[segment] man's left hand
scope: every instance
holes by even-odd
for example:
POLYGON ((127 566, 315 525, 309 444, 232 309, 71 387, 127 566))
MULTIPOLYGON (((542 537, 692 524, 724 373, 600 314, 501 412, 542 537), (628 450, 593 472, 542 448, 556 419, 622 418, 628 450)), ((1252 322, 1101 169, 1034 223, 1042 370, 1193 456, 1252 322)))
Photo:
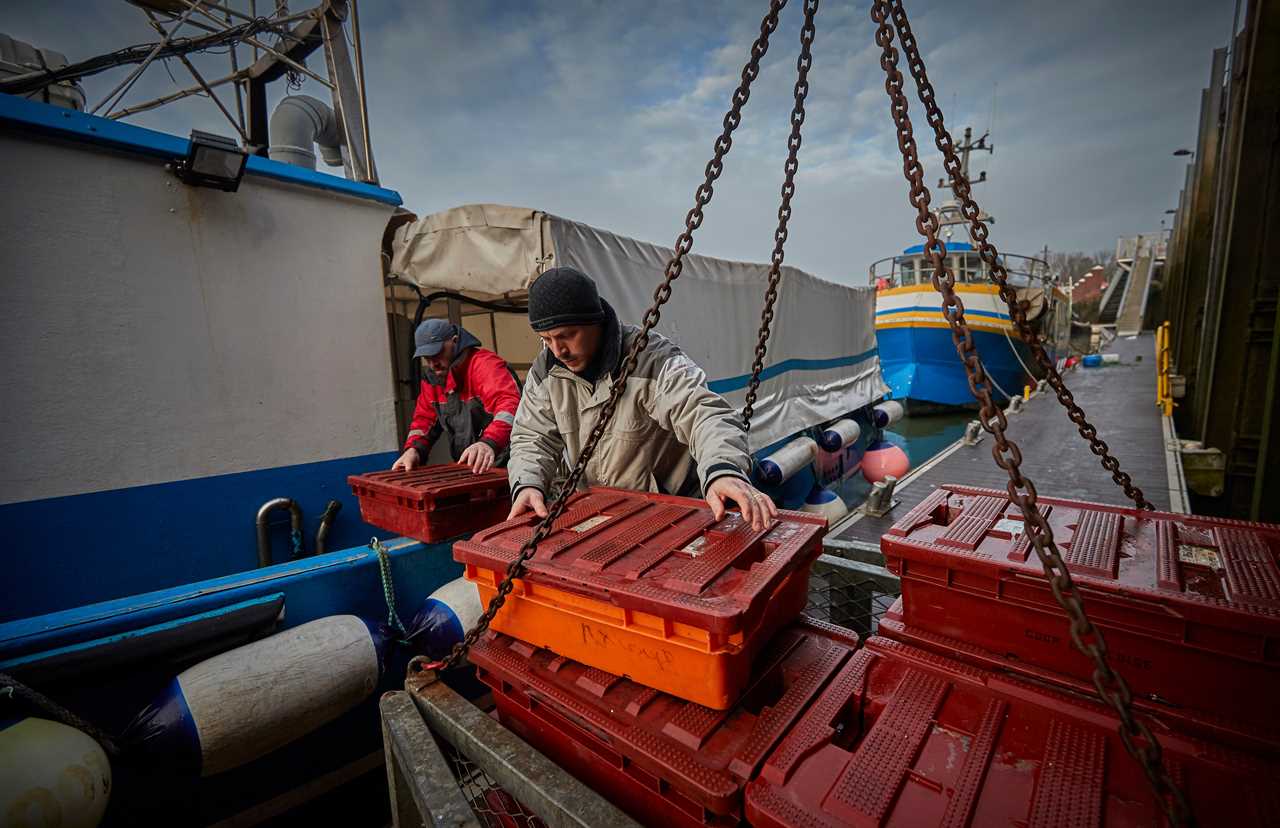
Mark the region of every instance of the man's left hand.
POLYGON ((723 518, 726 510, 725 501, 730 500, 737 504, 744 519, 750 523, 754 531, 762 531, 777 517, 778 509, 770 498, 757 490, 742 478, 731 476, 723 476, 713 481, 707 488, 705 498, 711 509, 716 520, 723 518))
POLYGON ((482 441, 477 441, 464 450, 458 462, 470 466, 473 473, 478 474, 486 471, 493 467, 495 460, 495 452, 490 445, 482 441))

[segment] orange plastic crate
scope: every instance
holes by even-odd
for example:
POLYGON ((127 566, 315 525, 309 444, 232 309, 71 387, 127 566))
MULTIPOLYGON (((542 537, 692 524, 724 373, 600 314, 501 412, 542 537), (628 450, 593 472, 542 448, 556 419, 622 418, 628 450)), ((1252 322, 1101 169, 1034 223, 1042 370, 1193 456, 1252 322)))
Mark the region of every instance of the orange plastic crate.
MULTIPOLYGON (((731 708, 749 678, 752 658, 771 635, 798 615, 807 602, 809 567, 820 553, 826 520, 809 514, 783 511, 773 525, 757 533, 734 511, 717 523, 704 501, 597 488, 575 495, 493 621, 493 629, 587 665, 715 709, 731 708)), ((535 518, 522 518, 491 528, 454 545, 454 558, 466 565, 466 577, 477 584, 484 603, 493 597, 507 567, 535 530, 535 518)))
POLYGON ((385 471, 349 476, 348 483, 359 500, 362 519, 370 524, 428 544, 458 537, 495 524, 505 519, 510 510, 509 486, 505 469, 492 469, 478 475, 462 464, 438 464, 407 471, 385 471))

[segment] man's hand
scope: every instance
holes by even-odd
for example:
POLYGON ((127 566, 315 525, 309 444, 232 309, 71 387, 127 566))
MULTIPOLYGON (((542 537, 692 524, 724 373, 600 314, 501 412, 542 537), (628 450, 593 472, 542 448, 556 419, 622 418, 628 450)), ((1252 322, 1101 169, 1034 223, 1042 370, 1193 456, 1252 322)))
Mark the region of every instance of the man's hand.
POLYGON ((421 458, 418 450, 414 447, 407 448, 392 466, 392 471, 409 471, 421 464, 421 458))
POLYGON ((545 518, 548 513, 543 493, 539 489, 531 487, 525 487, 518 492, 508 516, 507 521, 531 511, 541 518, 545 518))
POLYGON ((458 462, 469 466, 474 474, 482 473, 493 467, 495 460, 495 452, 489 444, 482 441, 477 441, 465 449, 458 462))
POLYGON ((723 518, 726 511, 725 500, 731 500, 737 504, 744 520, 750 523, 754 531, 763 531, 777 516, 778 509, 771 499, 757 490, 743 479, 735 476, 723 476, 713 481, 707 489, 705 498, 711 509, 716 520, 723 518))

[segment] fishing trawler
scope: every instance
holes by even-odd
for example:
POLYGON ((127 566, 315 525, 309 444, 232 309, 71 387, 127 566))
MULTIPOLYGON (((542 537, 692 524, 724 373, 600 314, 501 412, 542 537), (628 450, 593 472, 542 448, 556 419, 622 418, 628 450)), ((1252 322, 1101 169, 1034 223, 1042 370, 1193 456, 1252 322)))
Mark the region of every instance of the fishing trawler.
MULTIPOLYGON (((355 5, 329 0, 312 9, 225 20, 191 4, 139 3, 163 36, 161 44, 119 53, 138 65, 208 43, 231 47, 233 75, 209 81, 190 66, 196 85, 143 105, 119 106, 119 86, 91 113, 77 81, 87 69, 56 53, 8 40, 0 98, 0 155, 8 188, 0 231, 10 283, 10 320, 0 335, 6 365, 0 469, 0 529, 10 546, 0 627, 0 673, 43 697, 0 728, 16 756, 49 736, 32 723, 70 710, 98 736, 105 752, 84 797, 60 806, 82 823, 254 824, 274 819, 347 784, 383 774, 375 697, 402 680, 406 659, 423 650, 414 621, 401 633, 392 622, 438 608, 461 573, 447 543, 420 543, 364 523, 347 476, 390 467, 406 434, 420 378, 411 356, 414 323, 431 314, 455 319, 524 374, 540 347, 523 314, 528 284, 549 266, 574 263, 595 274, 623 318, 642 310, 670 251, 529 208, 473 205, 418 218, 379 180, 370 143, 355 5), (240 139, 198 132, 182 137, 128 124, 127 116, 196 93, 214 99, 240 139), (306 56, 323 53, 333 102, 287 94, 267 117, 267 85, 307 69, 306 56), (173 33, 195 16, 213 33, 174 41, 173 33), (253 41, 258 60, 235 69, 235 45, 253 41), (317 171, 317 156, 342 174, 317 171)), ((861 461, 898 410, 876 407, 883 394, 870 288, 842 286, 787 267, 751 440, 760 485, 782 505, 838 517, 855 496, 861 461)), ((740 405, 750 372, 750 348, 725 347, 755 337, 769 266, 687 257, 681 300, 658 325, 705 367, 713 388, 740 405), (721 325, 701 324, 712 309, 721 325)), ((67 763, 87 754, 72 730, 63 740, 67 763)))
MULTIPOLYGON (((901 254, 877 260, 869 268, 870 283, 876 288, 876 329, 884 377, 892 399, 903 401, 911 413, 973 405, 973 398, 931 281, 932 265, 922 243, 905 248, 901 254)), ((956 240, 956 228, 969 226, 958 201, 945 202, 935 211, 946 250, 946 265, 955 274, 956 290, 965 305, 966 318, 998 397, 1006 399, 1023 393, 1024 385, 1041 377, 1039 370, 1009 316, 1008 308, 990 277, 990 269, 967 234, 956 240)), ((1002 253, 999 259, 1027 312, 1027 317, 1053 359, 1058 359, 1069 341, 1070 319, 1069 300, 1045 258, 1002 253)), ((975 151, 992 151, 985 134, 973 142, 971 129, 966 129, 959 151, 964 176, 969 177, 969 155, 975 151)), ((986 181, 986 171, 969 181, 974 184, 986 181)), ((983 219, 991 224, 995 220, 984 212, 983 219)), ((949 186, 941 180, 938 188, 949 186)))

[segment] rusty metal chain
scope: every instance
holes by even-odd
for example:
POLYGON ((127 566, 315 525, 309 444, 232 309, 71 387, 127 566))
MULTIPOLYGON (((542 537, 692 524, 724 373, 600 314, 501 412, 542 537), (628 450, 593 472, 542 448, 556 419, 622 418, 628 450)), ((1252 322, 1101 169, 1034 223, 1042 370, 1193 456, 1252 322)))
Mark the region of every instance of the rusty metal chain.
MULTIPOLYGON (((1069 571, 1055 543, 1050 525, 1038 508, 1035 484, 1020 471, 1021 453, 1017 445, 1006 437, 1007 419, 991 398, 991 387, 965 319, 963 302, 954 290, 955 277, 945 264, 945 246, 938 238, 938 218, 929 208, 931 196, 924 180, 904 91, 891 17, 898 26, 907 26, 900 0, 872 0, 871 17, 876 26, 875 41, 882 48, 881 65, 886 74, 885 85, 903 159, 904 176, 910 185, 909 202, 917 209, 916 228, 926 240, 924 248, 933 266, 932 286, 942 295, 942 310, 950 326, 957 353, 964 364, 970 389, 980 404, 980 418, 985 429, 994 436, 993 458, 1009 474, 1008 494, 1022 511, 1028 537, 1046 574, 1051 593, 1070 619, 1070 635, 1074 646, 1094 663, 1092 680, 1099 697, 1111 707, 1120 719, 1119 733, 1126 750, 1141 766, 1161 807, 1172 824, 1185 825, 1194 822, 1184 796, 1164 766, 1160 744, 1145 724, 1133 714, 1131 693, 1125 680, 1110 667, 1104 636, 1091 622, 1069 571)), ((940 110, 926 101, 931 125, 941 130, 943 122, 940 110)), ((975 220, 978 210, 970 197, 965 205, 966 217, 975 220)), ((924 79, 924 64, 916 51, 912 61, 924 79)))
POLYGON ((740 83, 732 95, 730 108, 723 119, 723 130, 713 144, 713 156, 704 169, 704 180, 695 191, 694 205, 686 215, 685 228, 675 242, 673 255, 666 265, 663 280, 654 293, 653 303, 645 313, 641 327, 612 383, 609 396, 574 466, 544 518, 507 568, 503 579, 497 586, 495 595, 477 621, 444 659, 422 665, 423 670, 438 670, 457 665, 488 627, 512 590, 515 579, 522 576, 526 562, 533 557, 538 546, 555 527, 555 522, 562 516, 613 416, 629 377, 635 370, 640 353, 647 347, 650 333, 660 320, 661 308, 671 297, 673 283, 682 273, 685 256, 693 247, 693 234, 703 222, 705 209, 714 195, 714 183, 723 172, 723 162, 733 145, 732 135, 741 122, 741 111, 748 101, 752 83, 759 74, 761 61, 767 52, 770 37, 777 27, 779 15, 788 0, 770 0, 769 10, 760 24, 760 34, 752 45, 749 59, 742 70, 740 83))
POLYGON ((812 45, 816 35, 814 20, 819 5, 818 0, 805 0, 804 19, 800 34, 801 49, 797 61, 797 79, 793 89, 795 103, 791 115, 791 130, 788 139, 788 156, 784 166, 784 181, 781 191, 781 202, 778 212, 778 224, 774 235, 775 245, 772 252, 768 283, 751 373, 742 414, 744 429, 749 433, 773 320, 784 257, 784 246, 788 236, 788 225, 791 215, 791 201, 795 191, 794 179, 799 167, 798 156, 802 141, 801 129, 805 119, 805 102, 809 90, 808 76, 812 63, 812 45))
POLYGON ((1108 444, 1098 437, 1098 433, 1074 398, 1026 317, 1026 310, 1019 301, 1015 289, 1009 285, 1007 271, 996 248, 988 239, 989 231, 973 198, 951 135, 947 129, 901 0, 893 0, 891 13, 909 69, 917 85, 919 97, 925 108, 927 122, 933 128, 936 146, 942 154, 955 197, 960 202, 962 215, 968 220, 972 239, 976 242, 980 258, 986 263, 1022 339, 1028 346, 1068 415, 1112 479, 1139 508, 1150 510, 1155 508, 1121 468, 1118 459, 1111 454, 1108 444))

